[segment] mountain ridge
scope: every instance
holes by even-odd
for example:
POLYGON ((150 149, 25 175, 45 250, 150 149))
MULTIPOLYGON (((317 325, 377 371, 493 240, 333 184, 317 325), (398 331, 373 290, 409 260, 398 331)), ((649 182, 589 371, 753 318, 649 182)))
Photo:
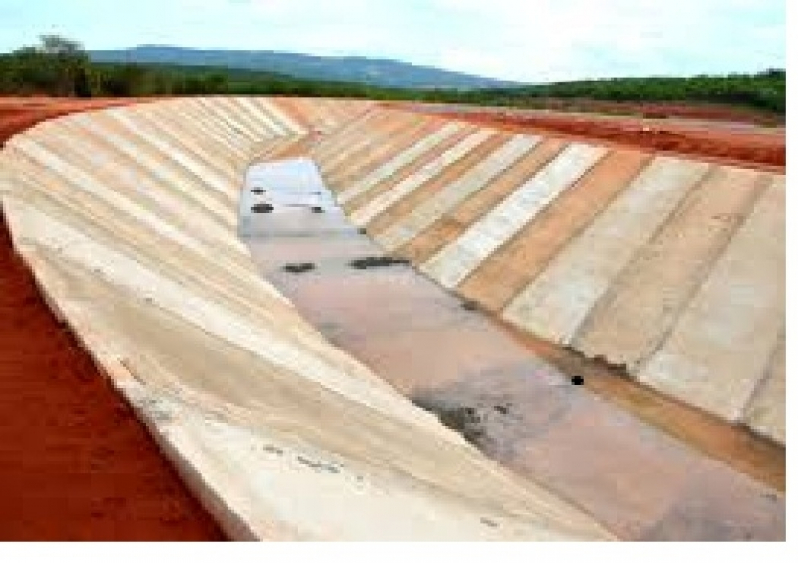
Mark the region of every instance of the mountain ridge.
POLYGON ((175 64, 191 66, 212 66, 280 73, 303 79, 324 80, 361 83, 375 86, 429 89, 439 88, 469 90, 523 85, 516 82, 486 77, 424 65, 419 65, 388 58, 359 56, 322 56, 271 50, 247 50, 201 49, 151 44, 122 49, 88 51, 94 62, 157 64, 175 64))

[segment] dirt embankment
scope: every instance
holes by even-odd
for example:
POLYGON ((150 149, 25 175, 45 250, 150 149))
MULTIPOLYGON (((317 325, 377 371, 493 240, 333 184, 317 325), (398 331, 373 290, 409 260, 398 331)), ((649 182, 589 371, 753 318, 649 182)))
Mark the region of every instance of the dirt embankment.
MULTIPOLYGON (((223 533, 186 488, 132 412, 91 361, 89 356, 54 318, 36 289, 32 276, 12 248, 5 222, 0 214, 0 540, 223 540, 223 533)), ((0 99, 0 145, 11 135, 44 119, 83 109, 127 103, 113 100, 83 102, 69 101, 0 99)))
POLYGON ((695 102, 652 102, 612 101, 581 98, 541 98, 533 108, 567 112, 582 112, 658 119, 667 118, 675 118, 707 121, 743 123, 771 126, 784 123, 784 118, 772 112, 747 107, 695 102))
MULTIPOLYGON (((783 128, 763 128, 744 121, 714 121, 718 116, 711 114, 677 112, 675 120, 664 110, 656 114, 660 118, 648 119, 528 110, 516 110, 500 108, 477 108, 411 105, 410 109, 461 119, 471 122, 512 131, 541 133, 583 139, 593 139, 613 145, 633 147, 687 156, 696 156, 702 159, 778 172, 784 172, 786 165, 786 136, 783 128), (680 119, 688 114, 692 120, 680 119)), ((641 115, 646 115, 644 108, 640 108, 641 115)))

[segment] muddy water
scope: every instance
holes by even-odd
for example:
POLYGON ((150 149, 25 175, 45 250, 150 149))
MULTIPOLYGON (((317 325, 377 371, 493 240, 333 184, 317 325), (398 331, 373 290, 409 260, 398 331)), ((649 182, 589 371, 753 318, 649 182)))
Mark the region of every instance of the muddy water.
POLYGON ((592 374, 584 371, 588 385, 572 385, 571 377, 541 358, 540 351, 512 334, 467 302, 448 292, 401 261, 386 260, 382 249, 347 221, 310 159, 299 158, 255 165, 248 172, 240 206, 240 232, 263 276, 294 303, 298 310, 331 341, 367 365, 420 406, 437 412, 442 422, 459 430, 487 455, 581 506, 621 537, 631 539, 780 539, 784 537, 784 497, 770 479, 758 480, 708 455, 626 411, 624 405, 590 382, 592 374))

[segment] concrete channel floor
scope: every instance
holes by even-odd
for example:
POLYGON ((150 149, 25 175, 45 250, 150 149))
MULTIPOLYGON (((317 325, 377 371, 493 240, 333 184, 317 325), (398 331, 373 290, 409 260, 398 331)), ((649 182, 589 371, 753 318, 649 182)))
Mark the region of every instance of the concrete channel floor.
POLYGON ((436 412, 445 423, 460 430, 488 456, 582 507, 624 540, 782 540, 785 536, 785 498, 781 493, 695 450, 581 387, 518 343, 487 316, 407 265, 386 260, 385 252, 346 219, 310 159, 295 158, 254 165, 248 172, 240 206, 240 232, 263 276, 295 304, 296 308, 334 344, 360 360, 418 404, 436 412))

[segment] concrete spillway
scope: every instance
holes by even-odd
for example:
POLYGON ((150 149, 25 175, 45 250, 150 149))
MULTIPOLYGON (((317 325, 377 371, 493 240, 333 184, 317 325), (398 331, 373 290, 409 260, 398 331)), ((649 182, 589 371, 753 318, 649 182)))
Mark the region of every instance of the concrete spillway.
POLYGON ((260 278, 238 233, 239 190, 249 163, 304 154, 313 160, 351 222, 388 251, 409 259, 431 278, 531 333, 625 365, 639 381, 784 442, 783 176, 525 135, 512 135, 447 120, 389 110, 367 102, 210 98, 168 101, 60 118, 11 139, 1 156, 3 203, 16 247, 33 270, 53 309, 68 323, 131 402, 211 510, 235 537, 324 538, 600 539, 613 536, 592 518, 545 487, 517 477, 489 460, 346 353, 328 343, 280 292, 260 278))

